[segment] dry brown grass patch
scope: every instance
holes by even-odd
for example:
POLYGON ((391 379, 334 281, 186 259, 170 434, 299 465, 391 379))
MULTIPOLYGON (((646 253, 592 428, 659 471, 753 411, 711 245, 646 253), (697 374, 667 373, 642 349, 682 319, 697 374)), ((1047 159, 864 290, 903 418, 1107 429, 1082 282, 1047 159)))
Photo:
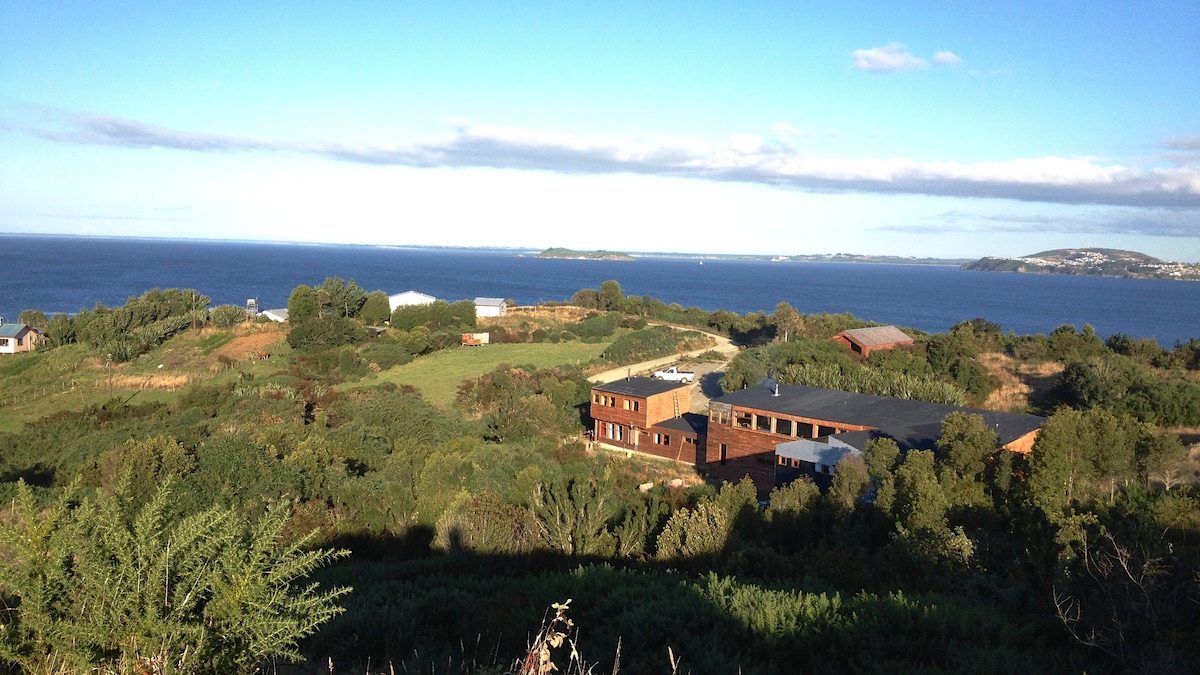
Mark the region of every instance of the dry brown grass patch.
POLYGON ((149 389, 163 391, 175 391, 200 378, 196 375, 191 373, 157 374, 150 375, 115 375, 112 379, 112 386, 119 389, 149 389))
POLYGON ((286 337, 286 333, 279 331, 271 332, 256 332, 237 335, 229 342, 212 352, 211 356, 215 360, 223 356, 231 360, 255 359, 265 352, 269 353, 273 346, 283 341, 286 337))
POLYGON ((1063 365, 1055 362, 1017 363, 1012 357, 998 353, 988 353, 977 356, 977 362, 984 366, 992 380, 998 384, 989 396, 984 405, 987 409, 1004 411, 1027 408, 1031 398, 1042 395, 1049 390, 1058 374, 1062 373, 1063 365))

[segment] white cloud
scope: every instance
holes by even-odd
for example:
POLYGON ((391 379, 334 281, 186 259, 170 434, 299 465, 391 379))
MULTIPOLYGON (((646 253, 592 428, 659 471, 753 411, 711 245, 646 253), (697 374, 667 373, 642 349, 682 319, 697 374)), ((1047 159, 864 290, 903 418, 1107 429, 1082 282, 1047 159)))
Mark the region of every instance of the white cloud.
POLYGON ((926 61, 910 53, 905 44, 893 43, 885 46, 855 50, 851 55, 854 67, 863 71, 875 73, 888 73, 926 69, 928 65, 926 61))
POLYGON ((953 52, 947 51, 939 51, 934 54, 933 61, 934 63, 942 65, 957 65, 962 63, 963 59, 953 52))
MULTIPOLYGON (((808 156, 788 142, 760 138, 751 134, 734 134, 727 145, 715 145, 691 138, 655 137, 634 140, 605 136, 584 136, 493 125, 474 125, 462 120, 449 135, 417 143, 348 145, 318 142, 276 141, 170 129, 126 119, 103 116, 76 115, 68 118, 66 129, 34 132, 41 137, 62 142, 137 148, 161 148, 210 153, 253 152, 289 152, 360 165, 505 169, 599 175, 633 174, 755 184, 819 192, 847 192, 1008 199, 1028 202, 1170 208, 1200 212, 1200 167, 1191 165, 1145 168, 1123 166, 1095 158, 1034 157, 994 162, 919 161, 901 158, 877 159, 846 159, 808 156)), ((1191 149, 1194 138, 1177 139, 1176 147, 1191 149)))

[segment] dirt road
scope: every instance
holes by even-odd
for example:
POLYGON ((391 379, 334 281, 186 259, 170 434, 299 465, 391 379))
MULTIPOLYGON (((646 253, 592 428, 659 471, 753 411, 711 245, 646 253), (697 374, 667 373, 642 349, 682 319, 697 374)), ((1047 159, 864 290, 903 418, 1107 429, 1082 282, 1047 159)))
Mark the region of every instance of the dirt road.
MULTIPOLYGON (((705 333, 718 343, 713 346, 612 369, 599 373, 588 378, 594 384, 604 384, 628 377, 648 376, 655 371, 677 363, 683 358, 695 357, 709 351, 714 351, 722 354, 728 359, 737 354, 740 349, 729 338, 711 333, 705 333)), ((719 383, 723 374, 724 362, 705 362, 694 364, 689 364, 688 368, 696 373, 696 384, 692 386, 690 412, 707 413, 708 400, 721 394, 719 383)), ((695 330, 691 328, 681 328, 681 330, 695 330)))

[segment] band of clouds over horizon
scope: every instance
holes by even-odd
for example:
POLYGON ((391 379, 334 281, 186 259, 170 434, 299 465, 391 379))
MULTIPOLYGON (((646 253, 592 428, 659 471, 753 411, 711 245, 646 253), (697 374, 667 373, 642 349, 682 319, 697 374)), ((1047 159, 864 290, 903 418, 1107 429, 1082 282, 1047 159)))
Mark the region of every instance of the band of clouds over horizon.
POLYGON ((635 174, 753 184, 818 192, 850 192, 1000 199, 1053 204, 1087 204, 1125 207, 1200 210, 1200 167, 1193 161, 1200 153, 1200 136, 1181 137, 1165 142, 1162 147, 1187 159, 1172 167, 1137 168, 1100 163, 1091 158, 1038 157, 988 162, 918 161, 901 158, 855 160, 806 156, 787 139, 765 140, 751 134, 733 134, 728 144, 718 145, 687 138, 657 137, 635 140, 601 136, 585 136, 456 121, 450 135, 405 145, 276 141, 229 135, 177 130, 119 117, 87 114, 65 114, 60 129, 26 128, 25 133, 56 142, 144 149, 159 148, 208 153, 258 152, 288 152, 359 164, 421 168, 489 168, 581 174, 635 174))

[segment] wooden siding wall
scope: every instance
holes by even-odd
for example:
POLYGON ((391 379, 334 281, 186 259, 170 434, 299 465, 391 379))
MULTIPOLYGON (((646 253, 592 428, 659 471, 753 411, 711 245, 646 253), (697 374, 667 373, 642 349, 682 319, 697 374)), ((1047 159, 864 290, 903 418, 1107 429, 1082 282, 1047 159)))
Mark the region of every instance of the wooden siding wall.
POLYGON ((639 433, 639 444, 636 450, 643 453, 670 460, 683 462, 695 465, 704 458, 703 447, 704 441, 694 432, 688 432, 655 426, 639 433), (658 435, 660 443, 656 444, 654 438, 658 435), (669 439, 667 443, 660 442, 665 439, 669 439))
POLYGON ((1038 436, 1040 430, 1035 430, 1003 446, 1006 449, 1019 454, 1026 455, 1031 452, 1038 436))
POLYGON ((644 429, 654 424, 677 417, 689 411, 690 399, 690 388, 684 387, 644 398, 615 394, 594 390, 589 412, 592 418, 644 429), (615 405, 602 405, 596 402, 596 396, 607 397, 615 405), (632 410, 634 401, 639 406, 637 411, 632 410), (625 401, 629 401, 629 411, 625 405, 625 401))
POLYGON ((765 411, 734 406, 729 423, 720 423, 710 417, 705 448, 705 467, 708 475, 727 480, 739 480, 748 474, 760 490, 770 490, 775 482, 775 445, 799 438, 813 438, 842 432, 867 430, 871 427, 838 423, 834 421, 775 414, 765 411), (775 433, 778 419, 791 420, 791 435, 775 433), (749 429, 738 425, 739 415, 751 414, 749 429), (725 462, 721 461, 721 445, 725 446, 725 462), (764 418, 770 418, 770 424, 763 424, 764 418), (760 431, 760 423, 767 429, 760 431))
POLYGON ((647 417, 648 407, 646 399, 611 394, 593 391, 593 397, 589 412, 593 420, 610 422, 628 427, 646 428, 650 423, 647 417), (605 405, 595 401, 598 394, 603 401, 605 396, 612 405, 605 405), (634 401, 638 406, 638 410, 632 410, 634 401), (626 403, 630 405, 626 410, 626 403))
POLYGON ((691 387, 683 387, 649 397, 646 402, 647 408, 647 424, 654 424, 675 418, 689 411, 691 394, 691 387))

